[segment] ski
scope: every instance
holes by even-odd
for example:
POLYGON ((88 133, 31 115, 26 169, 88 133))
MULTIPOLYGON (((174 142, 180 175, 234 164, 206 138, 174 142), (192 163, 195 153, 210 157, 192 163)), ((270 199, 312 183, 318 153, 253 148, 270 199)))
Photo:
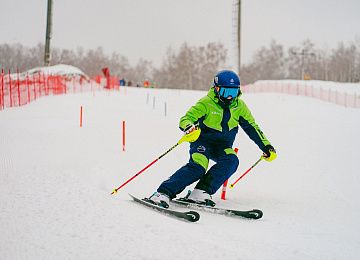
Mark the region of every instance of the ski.
POLYGON ((195 211, 191 211, 183 212, 170 209, 161 207, 157 205, 152 203, 150 199, 144 198, 145 199, 140 199, 130 194, 129 194, 132 199, 136 202, 145 206, 151 209, 157 210, 157 211, 176 218, 187 221, 191 222, 195 222, 199 220, 201 218, 200 217, 199 213, 195 211))
POLYGON ((181 198, 179 199, 171 200, 170 203, 180 206, 193 209, 201 210, 207 212, 230 216, 239 217, 250 219, 259 219, 263 216, 263 212, 261 210, 257 209, 250 210, 246 211, 242 211, 233 209, 227 209, 215 207, 212 207, 200 204, 195 203, 185 198, 181 198))

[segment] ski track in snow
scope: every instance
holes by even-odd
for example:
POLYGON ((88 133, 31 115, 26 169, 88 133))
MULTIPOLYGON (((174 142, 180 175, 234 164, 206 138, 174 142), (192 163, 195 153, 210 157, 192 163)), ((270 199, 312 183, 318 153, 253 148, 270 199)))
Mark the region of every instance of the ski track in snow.
MULTIPOLYGON (((356 154, 360 145, 358 135, 360 110, 345 108, 308 98, 274 94, 249 94, 242 97, 248 104, 261 128, 277 149, 279 158, 272 163, 262 162, 257 166, 227 194, 228 200, 220 201, 220 190, 214 197, 219 207, 228 207, 243 210, 258 208, 265 212, 261 220, 242 220, 199 211, 201 217, 198 223, 187 223, 160 214, 132 202, 127 193, 139 196, 149 196, 161 182, 188 160, 188 144, 182 144, 122 189, 113 197, 110 192, 176 143, 181 134, 178 129, 178 118, 206 92, 197 91, 128 89, 119 91, 45 97, 27 106, 0 111, 0 259, 7 259, 192 259, 360 259, 360 207, 359 174, 356 154), (121 120, 126 120, 127 145, 126 152, 122 152, 121 120), (84 128, 79 128, 79 106, 84 106, 84 128), (164 116, 164 103, 167 102, 167 117, 164 116)), ((232 181, 247 169, 261 153, 240 129, 234 146, 239 148, 240 166, 232 181)))

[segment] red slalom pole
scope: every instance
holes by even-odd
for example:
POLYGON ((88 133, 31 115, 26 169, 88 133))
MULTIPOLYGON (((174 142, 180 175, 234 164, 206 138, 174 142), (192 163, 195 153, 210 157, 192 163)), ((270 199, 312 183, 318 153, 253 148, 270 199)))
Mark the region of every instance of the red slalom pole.
POLYGON ((261 156, 255 163, 240 176, 235 182, 230 185, 230 188, 234 188, 235 184, 247 174, 263 159, 263 156, 261 156))
MULTIPOLYGON (((228 181, 229 180, 226 180, 223 185, 222 189, 221 198, 222 200, 226 200, 226 192, 228 181)), ((235 148, 234 150, 237 155, 238 152, 238 148, 235 148)))
POLYGON ((226 200, 226 192, 228 181, 227 179, 223 184, 222 190, 221 197, 222 200, 226 200))

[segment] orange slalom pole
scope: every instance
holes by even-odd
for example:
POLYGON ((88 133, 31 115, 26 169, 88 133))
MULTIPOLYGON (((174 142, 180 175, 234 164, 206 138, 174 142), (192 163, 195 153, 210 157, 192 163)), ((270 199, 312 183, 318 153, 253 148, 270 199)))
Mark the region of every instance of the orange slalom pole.
POLYGON ((82 127, 83 117, 83 108, 81 105, 80 110, 80 127, 82 127))

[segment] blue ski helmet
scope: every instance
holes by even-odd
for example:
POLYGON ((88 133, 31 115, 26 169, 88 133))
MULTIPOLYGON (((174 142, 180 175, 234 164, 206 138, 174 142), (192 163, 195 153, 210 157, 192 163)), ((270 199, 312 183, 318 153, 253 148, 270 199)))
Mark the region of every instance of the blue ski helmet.
POLYGON ((218 97, 220 101, 227 105, 231 104, 233 100, 241 94, 240 85, 240 79, 238 75, 234 72, 230 70, 222 70, 217 73, 214 78, 214 90, 218 97))

